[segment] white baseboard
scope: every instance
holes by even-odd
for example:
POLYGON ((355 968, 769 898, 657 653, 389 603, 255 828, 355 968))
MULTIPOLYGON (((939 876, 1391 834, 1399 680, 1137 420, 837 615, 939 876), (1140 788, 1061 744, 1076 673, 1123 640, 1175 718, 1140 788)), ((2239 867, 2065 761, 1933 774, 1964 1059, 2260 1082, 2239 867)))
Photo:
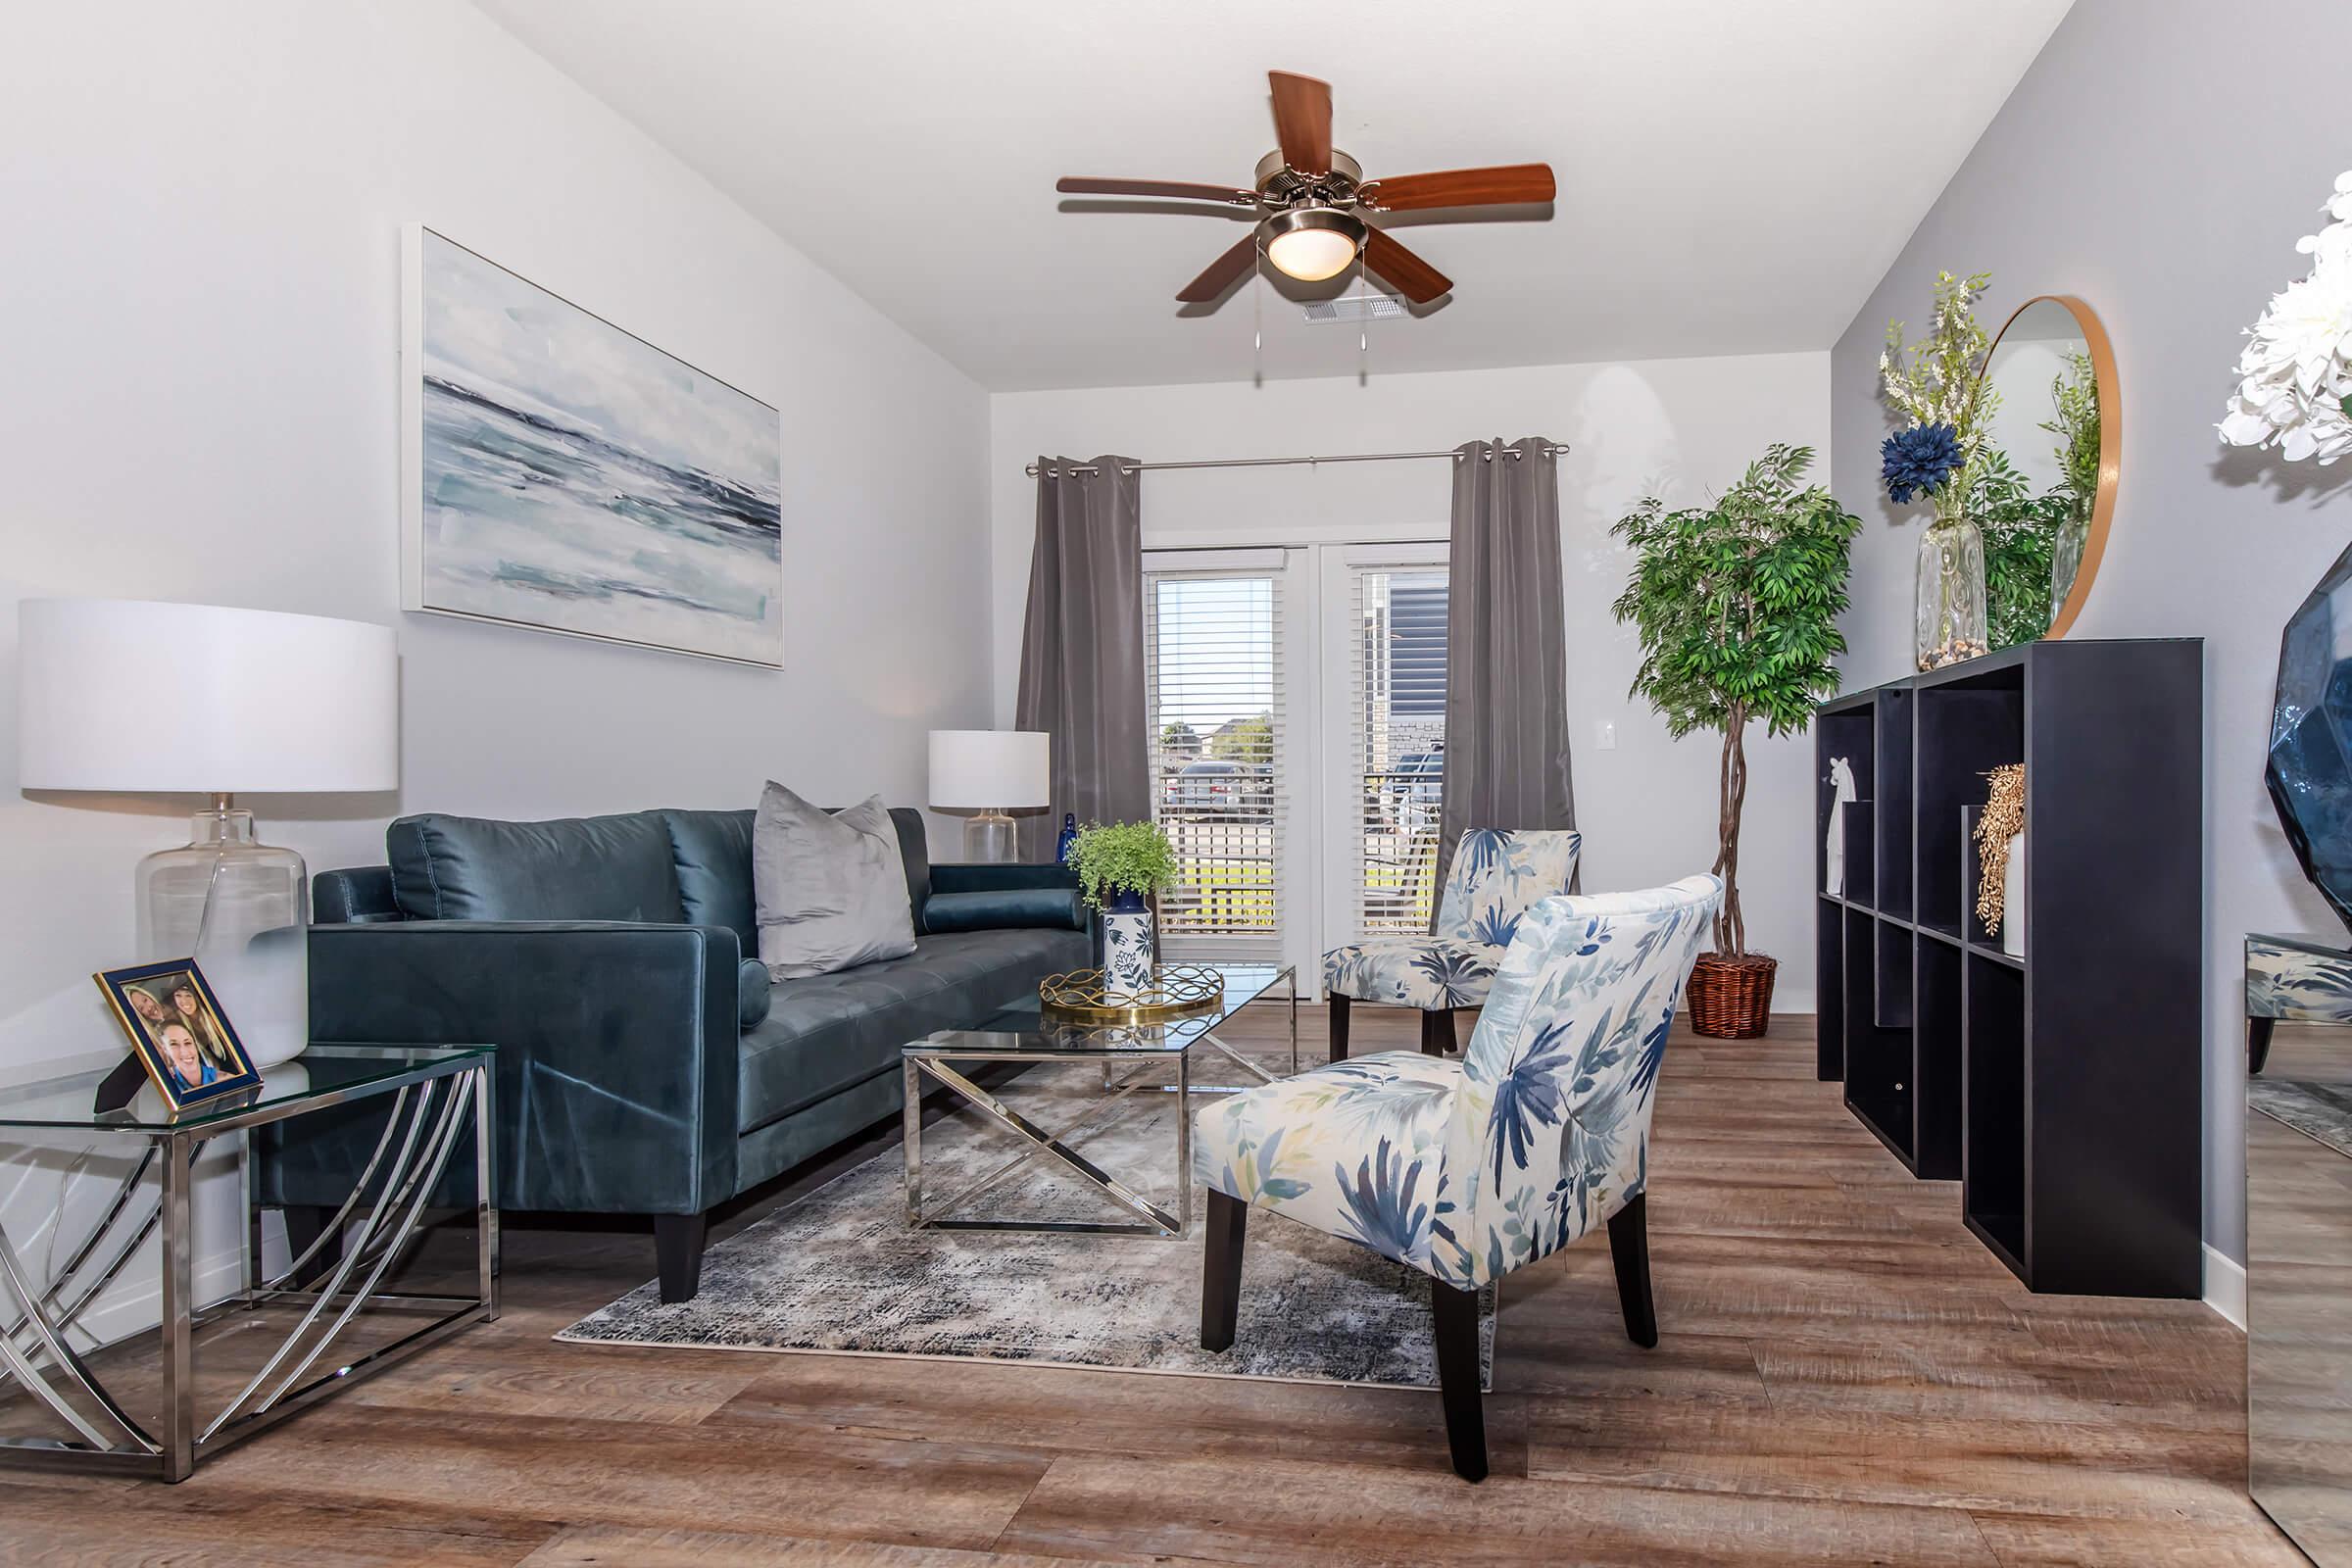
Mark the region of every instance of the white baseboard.
POLYGON ((2244 1267, 2208 1244, 2204 1248, 2204 1301, 2243 1334, 2247 1323, 2247 1275, 2244 1267))

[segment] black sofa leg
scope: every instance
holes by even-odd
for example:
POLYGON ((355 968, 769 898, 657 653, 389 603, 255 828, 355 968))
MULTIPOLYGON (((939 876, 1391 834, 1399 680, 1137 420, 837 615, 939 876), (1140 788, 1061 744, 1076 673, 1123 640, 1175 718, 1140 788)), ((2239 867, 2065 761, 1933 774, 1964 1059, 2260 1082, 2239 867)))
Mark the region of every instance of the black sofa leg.
POLYGON ((1659 1341, 1650 1275, 1645 1217, 1646 1194, 1638 1195, 1608 1221, 1610 1244, 1623 1315, 1630 1340, 1643 1348, 1654 1348, 1659 1341))
POLYGON ((659 1214, 654 1217, 660 1298, 664 1304, 688 1301, 698 1294, 700 1272, 707 1232, 707 1214, 659 1214))
POLYGON ((1249 1205, 1230 1196, 1213 1190, 1207 1194, 1206 1238, 1202 1287, 1200 1345, 1205 1350, 1222 1351, 1230 1348, 1235 1337, 1249 1205))
POLYGON ((1333 991, 1329 997, 1328 1006, 1329 1022, 1329 1060, 1335 1063, 1348 1058, 1350 1016, 1349 1011, 1350 998, 1333 991))
POLYGON ((1489 1473, 1481 1382, 1478 1294, 1432 1280, 1436 1357, 1446 1431, 1453 1468, 1462 1479, 1473 1484, 1484 1480, 1489 1473))
POLYGON ((1455 1034, 1453 1009, 1425 1010, 1422 1014, 1420 1050, 1422 1054, 1434 1056, 1444 1056, 1455 1048, 1455 1034))
POLYGON ((339 1227, 332 1235, 325 1234, 336 1211, 324 1205, 287 1204, 282 1210, 289 1251, 289 1261, 300 1258, 308 1249, 323 1235, 325 1239, 293 1280, 294 1285, 306 1287, 314 1285, 330 1273, 342 1257, 342 1237, 339 1227))

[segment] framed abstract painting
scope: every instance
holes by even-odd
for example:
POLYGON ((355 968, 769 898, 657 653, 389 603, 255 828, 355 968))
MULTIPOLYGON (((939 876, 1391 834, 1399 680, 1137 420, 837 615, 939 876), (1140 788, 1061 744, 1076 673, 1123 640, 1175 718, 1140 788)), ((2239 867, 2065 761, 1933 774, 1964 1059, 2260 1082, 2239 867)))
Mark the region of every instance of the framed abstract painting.
POLYGON ((419 224, 405 228, 402 381, 403 607, 770 667, 782 662, 781 432, 777 410, 419 224))

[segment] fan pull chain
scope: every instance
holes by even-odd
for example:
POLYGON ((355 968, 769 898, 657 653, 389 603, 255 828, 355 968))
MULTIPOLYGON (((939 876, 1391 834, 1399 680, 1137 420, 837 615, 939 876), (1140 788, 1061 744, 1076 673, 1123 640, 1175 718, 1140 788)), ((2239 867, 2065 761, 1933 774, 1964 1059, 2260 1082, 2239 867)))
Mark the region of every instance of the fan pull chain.
POLYGON ((1359 385, 1368 385, 1368 326, 1371 305, 1364 254, 1368 246, 1359 246, 1357 253, 1358 275, 1359 317, 1359 385))
MULTIPOLYGON (((1263 386, 1262 333, 1262 294, 1265 284, 1262 266, 1253 265, 1251 282, 1253 320, 1253 385, 1263 386)), ((1262 262, 1262 243, 1259 248, 1258 260, 1262 262)))

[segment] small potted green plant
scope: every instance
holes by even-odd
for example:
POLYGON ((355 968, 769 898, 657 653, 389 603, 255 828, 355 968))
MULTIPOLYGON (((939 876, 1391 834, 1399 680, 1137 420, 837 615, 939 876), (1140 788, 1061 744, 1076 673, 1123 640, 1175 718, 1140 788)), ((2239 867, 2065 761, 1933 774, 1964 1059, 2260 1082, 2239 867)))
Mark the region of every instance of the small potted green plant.
POLYGON ((1846 648, 1836 619, 1846 608, 1850 546, 1861 524, 1822 487, 1802 485, 1813 450, 1776 444, 1710 507, 1669 513, 1655 496, 1645 499, 1614 527, 1638 552, 1632 581, 1613 608, 1617 619, 1637 624, 1642 656, 1632 694, 1647 697, 1676 739, 1702 729, 1721 731, 1719 848, 1713 869, 1724 880, 1724 898, 1714 924, 1715 951, 1701 956, 1686 990, 1694 1031, 1720 1038, 1751 1038, 1765 1032, 1777 959, 1747 951, 1738 879, 1740 828, 1748 776, 1743 738, 1750 721, 1762 720, 1771 735, 1802 733, 1818 700, 1836 694, 1839 679, 1831 660, 1846 648))
POLYGON ((1151 983, 1154 946, 1152 916, 1147 901, 1178 881, 1178 863, 1166 832, 1153 822, 1089 824, 1076 835, 1068 861, 1077 874, 1087 904, 1103 913, 1105 989, 1112 994, 1134 995, 1151 983))

